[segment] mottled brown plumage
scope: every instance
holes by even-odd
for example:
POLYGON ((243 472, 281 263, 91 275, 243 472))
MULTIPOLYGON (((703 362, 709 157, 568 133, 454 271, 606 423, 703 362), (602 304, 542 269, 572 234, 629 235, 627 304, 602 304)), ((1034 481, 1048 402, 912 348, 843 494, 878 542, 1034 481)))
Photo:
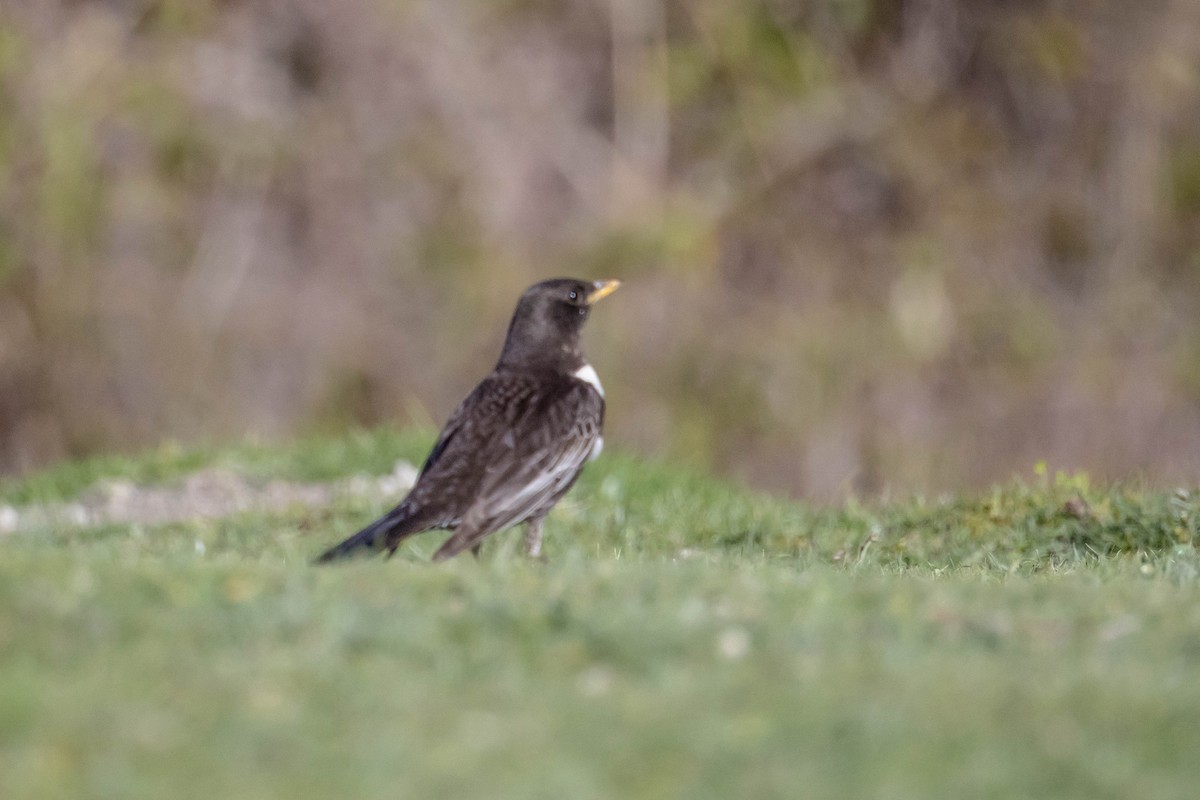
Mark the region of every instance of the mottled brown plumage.
POLYGON ((592 304, 616 289, 618 282, 559 279, 538 283, 526 291, 517 304, 497 366, 459 405, 442 430, 409 494, 390 512, 318 557, 321 564, 367 549, 394 551, 407 536, 432 529, 455 530, 433 557, 440 561, 477 546, 490 534, 519 523, 527 523, 526 548, 532 556, 540 555, 542 520, 573 484, 586 463, 599 452, 605 405, 599 382, 579 348, 579 336, 592 304))

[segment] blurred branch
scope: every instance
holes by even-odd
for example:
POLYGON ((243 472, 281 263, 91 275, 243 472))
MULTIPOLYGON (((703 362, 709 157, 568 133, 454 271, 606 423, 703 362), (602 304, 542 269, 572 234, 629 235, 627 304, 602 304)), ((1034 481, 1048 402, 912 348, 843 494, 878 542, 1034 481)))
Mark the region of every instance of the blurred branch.
POLYGON ((1101 272, 1106 286, 1120 285, 1122 275, 1144 263, 1154 245, 1156 221, 1161 215, 1163 166, 1166 160, 1167 130, 1188 100, 1194 103, 1200 88, 1200 4, 1187 0, 1172 0, 1154 23, 1146 26, 1140 40, 1129 46, 1131 64, 1123 71, 1110 155, 1101 177, 1104 185, 1103 202, 1097 213, 1096 239, 1103 242, 1101 272))
POLYGON ((613 81, 614 147, 612 217, 636 218, 649 212, 654 216, 661 216, 661 201, 667 177, 669 134, 669 109, 666 38, 666 14, 663 0, 611 0, 613 81))

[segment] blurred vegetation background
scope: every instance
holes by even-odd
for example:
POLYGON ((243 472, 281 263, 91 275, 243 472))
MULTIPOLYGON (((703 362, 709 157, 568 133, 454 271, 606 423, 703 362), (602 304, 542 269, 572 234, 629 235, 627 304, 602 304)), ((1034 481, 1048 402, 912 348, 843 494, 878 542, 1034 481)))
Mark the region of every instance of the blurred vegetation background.
POLYGON ((531 281, 560 274, 627 279, 627 286, 593 315, 588 349, 608 388, 610 443, 711 468, 763 488, 815 499, 984 485, 1047 460, 1053 467, 1194 484, 1200 462, 1200 2, 1106 0, 495 0, 0 0, 0 471, 13 473, 85 453, 248 435, 270 438, 386 421, 436 426, 491 364, 516 296, 531 281))

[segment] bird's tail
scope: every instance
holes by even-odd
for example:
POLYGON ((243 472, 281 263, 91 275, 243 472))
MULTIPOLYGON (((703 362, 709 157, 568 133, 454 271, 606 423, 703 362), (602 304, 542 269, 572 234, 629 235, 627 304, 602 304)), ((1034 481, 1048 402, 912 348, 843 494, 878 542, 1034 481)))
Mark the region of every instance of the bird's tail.
POLYGON ((394 550, 399 541, 410 534, 419 532, 422 528, 407 503, 402 503, 387 514, 373 522, 340 543, 327 550, 314 560, 314 564, 322 564, 340 560, 364 550, 378 551, 384 549, 394 550))

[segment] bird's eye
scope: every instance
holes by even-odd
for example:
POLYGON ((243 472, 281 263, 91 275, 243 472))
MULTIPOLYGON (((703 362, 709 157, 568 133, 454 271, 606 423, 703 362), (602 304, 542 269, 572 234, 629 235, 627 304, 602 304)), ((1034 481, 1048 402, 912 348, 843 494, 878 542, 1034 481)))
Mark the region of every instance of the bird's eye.
POLYGON ((570 300, 574 301, 578 299, 578 292, 574 290, 571 290, 568 295, 570 300))

